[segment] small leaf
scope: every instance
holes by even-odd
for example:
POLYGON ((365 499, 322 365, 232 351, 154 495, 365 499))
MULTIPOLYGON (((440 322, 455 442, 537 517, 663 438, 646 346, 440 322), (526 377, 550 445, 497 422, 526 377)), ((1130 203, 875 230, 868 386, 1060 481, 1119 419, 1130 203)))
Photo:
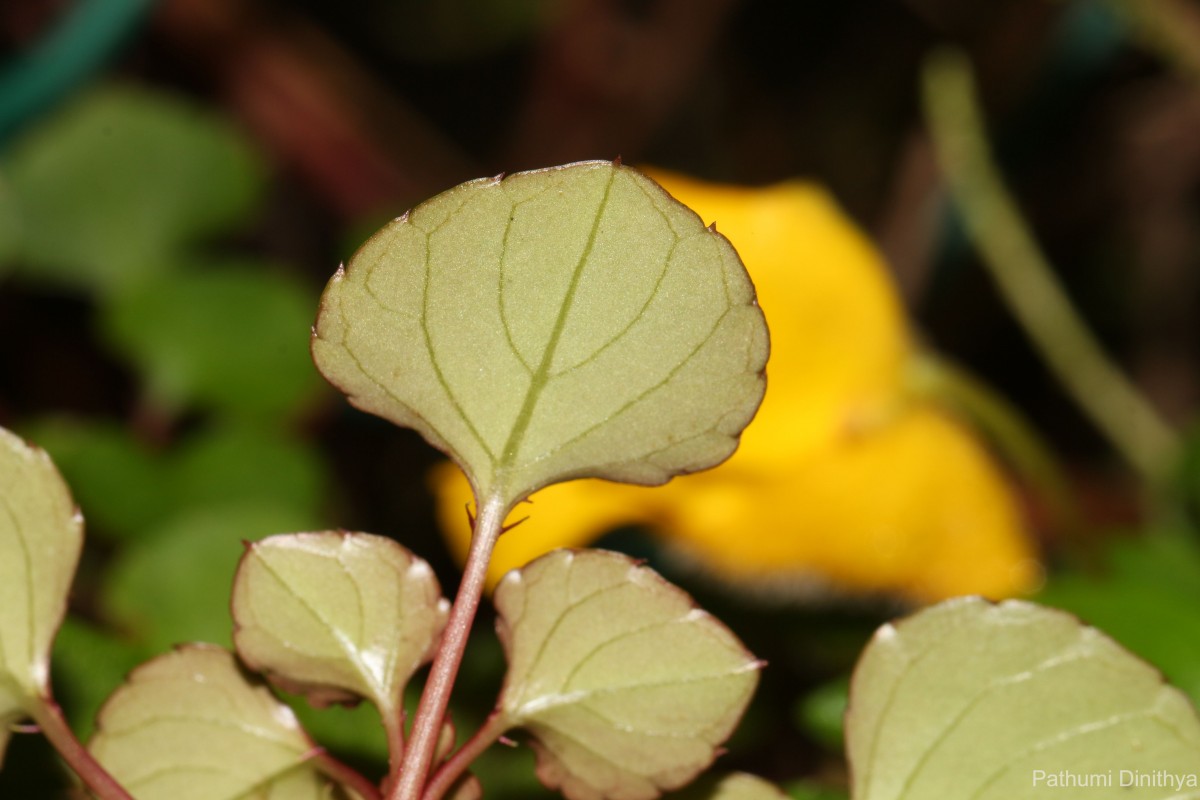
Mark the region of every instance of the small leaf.
POLYGON ((975 800, 1032 800, 1064 785, 1062 776, 1088 780, 1087 797, 1157 800, 1198 796, 1160 783, 1121 786, 1123 774, 1195 776, 1200 759, 1200 721, 1186 696, 1164 683, 1159 672, 1066 613, 1015 600, 993 605, 973 597, 949 601, 879 630, 861 658, 853 679, 846 723, 848 751, 856 800, 892 800, 898 798, 971 798, 975 800))
POLYGON ((606 162, 590 162, 466 183, 428 201, 378 232, 331 281, 323 296, 312 348, 319 369, 360 408, 417 430, 463 466, 480 498, 496 496, 510 504, 552 482, 587 476, 647 484, 662 483, 675 474, 707 468, 729 457, 762 398, 767 347, 766 327, 744 268, 728 242, 639 171, 606 162))
POLYGON ((683 785, 710 764, 740 717, 756 685, 759 663, 720 622, 695 606, 688 595, 626 556, 608 552, 557 550, 503 579, 494 596, 510 667, 499 705, 510 722, 534 734, 539 776, 548 787, 561 789, 570 800, 640 800, 683 785))
POLYGON ((314 768, 306 765, 295 769, 261 787, 257 787, 236 800, 359 800, 359 796, 342 787, 333 784, 314 768))
POLYGON ((313 781, 294 774, 313 755, 314 747, 291 712, 262 684, 249 681, 229 652, 211 645, 189 645, 153 660, 135 670, 102 709, 89 750, 106 769, 139 800, 231 800, 246 798, 322 797, 307 790, 284 794, 279 786, 310 787, 313 781))
POLYGON ((46 453, 30 446, 0 427, 0 727, 7 731, 0 736, 0 757, 2 761, 8 726, 23 717, 35 699, 49 696, 49 670, 52 642, 65 613, 68 594, 83 542, 82 522, 67 488, 46 453))
POLYGON ((274 536, 252 545, 243 558, 234 583, 233 600, 236 645, 243 660, 286 690, 307 694, 318 703, 362 697, 373 701, 387 722, 398 720, 404 687, 411 675, 431 657, 446 621, 448 605, 428 564, 388 538, 360 533, 326 532, 274 536))
POLYGON ((685 790, 670 796, 670 800, 788 800, 788 796, 782 790, 765 780, 746 773, 734 773, 715 779, 702 779, 685 790))

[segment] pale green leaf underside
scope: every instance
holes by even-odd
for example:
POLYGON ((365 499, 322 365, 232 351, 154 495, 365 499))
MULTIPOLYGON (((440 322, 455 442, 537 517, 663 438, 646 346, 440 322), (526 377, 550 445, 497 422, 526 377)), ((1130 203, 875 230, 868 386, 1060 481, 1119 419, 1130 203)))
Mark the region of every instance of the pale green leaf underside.
POLYGON ((882 627, 862 656, 853 680, 846 723, 847 745, 856 800, 1022 800, 1052 796, 1146 800, 1200 798, 1200 788, 1157 783, 1121 787, 1122 776, 1170 774, 1200 780, 1200 725, 1193 707, 1181 692, 1164 684, 1158 672, 1116 645, 1111 639, 1062 612, 1015 600, 996 605, 977 599, 959 599, 925 610, 900 623, 882 627))
POLYGON ((788 795, 773 784, 759 777, 745 773, 731 773, 716 780, 706 777, 682 791, 671 795, 669 800, 788 800, 788 795))
POLYGON ((763 396, 768 334, 747 275, 730 243, 636 170, 606 162, 590 162, 466 183, 428 201, 377 233, 331 281, 324 295, 312 346, 319 369, 361 408, 417 430, 463 465, 480 496, 498 495, 510 503, 549 483, 587 475, 646 484, 662 483, 676 473, 705 469, 728 457, 763 396))
POLYGON ((448 608, 430 566, 390 539, 362 533, 326 532, 274 536, 252 545, 243 558, 234 586, 233 607, 236 645, 243 659, 287 690, 307 693, 321 701, 347 694, 371 700, 387 718, 397 717, 406 680, 430 658, 446 621, 448 608))
POLYGON ((312 766, 305 764, 241 796, 236 800, 360 800, 359 796, 340 786, 333 784, 312 766))
POLYGON ((244 798, 293 798, 271 787, 274 781, 312 783, 294 773, 304 769, 314 749, 292 712, 275 698, 263 684, 249 682, 229 651, 210 645, 189 645, 146 663, 133 672, 102 709, 96 734, 88 745, 95 758, 138 800, 240 800, 244 798))
POLYGON ((720 622, 695 606, 690 597, 629 557, 609 552, 559 550, 509 574, 497 587, 494 600, 500 616, 498 625, 510 663, 500 705, 509 722, 534 734, 541 780, 573 800, 639 800, 685 784, 710 763, 740 717, 756 686, 758 662, 720 622))
MULTIPOLYGON (((67 597, 82 544, 82 523, 67 488, 45 452, 29 446, 8 431, 0 428, 0 726, 21 718, 34 699, 48 694, 48 668, 53 639, 65 612, 67 597)), ((0 760, 8 737, 0 735, 0 760)))

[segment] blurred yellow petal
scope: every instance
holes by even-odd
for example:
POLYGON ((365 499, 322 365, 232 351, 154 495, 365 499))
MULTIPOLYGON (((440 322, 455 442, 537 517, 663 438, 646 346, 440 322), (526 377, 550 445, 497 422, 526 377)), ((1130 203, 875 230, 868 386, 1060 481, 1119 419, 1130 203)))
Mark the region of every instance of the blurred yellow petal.
POLYGON ((1039 568, 1021 531, 1021 519, 1010 491, 986 452, 954 422, 930 409, 917 409, 860 437, 847 437, 839 445, 780 474, 721 475, 719 471, 680 478, 660 490, 661 500, 671 517, 658 523, 674 542, 724 578, 781 587, 790 576, 807 576, 811 585, 868 593, 885 593, 928 601, 966 593, 1002 597, 1035 584, 1039 568))
MULTIPOLYGON (((617 525, 638 524, 660 532, 677 550, 716 575, 737 583, 894 595, 925 602, 971 592, 998 598, 1031 590, 1041 575, 1034 550, 1024 531, 1016 497, 988 453, 968 430, 927 400, 914 399, 905 389, 905 377, 915 355, 903 310, 879 255, 822 189, 794 181, 763 189, 717 186, 657 170, 650 174, 733 242, 753 278, 771 330, 767 397, 736 453, 720 467, 651 489, 592 480, 576 481, 542 489, 509 519, 530 518, 500 539, 489 578, 493 585, 503 574, 558 546, 584 546, 617 525)), ((432 474, 441 523, 459 559, 465 557, 469 533, 462 508, 470 499, 470 488, 455 468, 444 464, 432 474)))
MULTIPOLYGON (((625 485, 599 480, 577 480, 550 486, 536 492, 530 500, 518 505, 505 522, 509 525, 525 520, 500 537, 489 566, 488 581, 489 590, 507 573, 556 548, 586 546, 606 532, 622 525, 647 522, 650 517, 654 488, 625 485)), ((470 532, 464 508, 474 508, 471 488, 462 471, 450 462, 435 465, 430 474, 430 484, 437 500, 436 515, 453 555, 461 563, 465 562, 470 540, 470 532)))
POLYGON ((790 462, 838 437, 846 426, 872 418, 894 400, 910 353, 910 341, 900 302, 880 260, 869 241, 850 224, 827 192, 813 185, 794 180, 762 189, 720 186, 658 170, 648 170, 648 174, 732 241, 751 275, 770 330, 771 354, 768 366, 768 391, 756 419, 743 436, 740 453, 790 462))

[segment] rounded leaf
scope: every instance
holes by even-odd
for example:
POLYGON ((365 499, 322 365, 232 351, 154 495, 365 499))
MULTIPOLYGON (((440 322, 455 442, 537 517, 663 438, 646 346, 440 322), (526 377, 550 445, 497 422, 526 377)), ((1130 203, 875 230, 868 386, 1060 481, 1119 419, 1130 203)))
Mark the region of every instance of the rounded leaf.
POLYGON ((313 340, 313 355, 321 371, 360 408, 417 430, 462 465, 478 494, 513 502, 550 483, 588 475, 649 485, 715 465, 730 455, 762 399, 768 334, 749 279, 731 244, 648 178, 633 169, 608 162, 585 163, 465 183, 425 203, 381 230, 334 276, 324 294, 313 340))
POLYGON ((864 653, 853 678, 846 722, 848 751, 856 800, 897 800, 901 798, 971 798, 975 800, 1019 800, 1045 797, 1048 790, 1067 789, 1066 795, 1097 799, 1157 800, 1200 796, 1200 721, 1185 695, 1164 683, 1158 671, 1066 613, 1015 600, 993 605, 977 598, 962 598, 927 609, 899 623, 881 627, 864 653))
POLYGON ((82 522, 67 488, 45 452, 29 446, 7 430, 0 428, 0 730, 0 761, 10 724, 23 717, 34 699, 49 695, 49 663, 53 640, 65 613, 68 594, 83 542, 82 522))
POLYGON ((93 755, 138 800, 232 800, 294 796, 271 788, 278 781, 283 786, 307 782, 294 775, 316 751, 289 708, 278 701, 263 684, 250 680, 227 650, 209 645, 190 645, 150 661, 135 670, 102 708, 98 721, 98 732, 88 745, 93 755))
POLYGON ((234 636, 238 652, 247 663, 286 690, 304 693, 318 703, 362 697, 369 699, 389 718, 397 716, 406 682, 432 655, 448 616, 448 604, 429 565, 392 540, 364 533, 323 532, 274 536, 249 546, 238 570, 233 591, 234 636))
POLYGON ((684 791, 671 795, 670 800, 788 800, 788 796, 781 789, 767 781, 751 774, 738 772, 711 779, 705 777, 690 786, 684 791))
POLYGON ((505 577, 495 592, 499 631, 508 655, 509 670, 499 705, 509 721, 534 735, 540 779, 572 800, 642 800, 687 783, 716 757, 716 749, 737 723, 756 686, 759 663, 724 625, 697 607, 686 593, 626 556, 610 552, 558 550, 505 577))

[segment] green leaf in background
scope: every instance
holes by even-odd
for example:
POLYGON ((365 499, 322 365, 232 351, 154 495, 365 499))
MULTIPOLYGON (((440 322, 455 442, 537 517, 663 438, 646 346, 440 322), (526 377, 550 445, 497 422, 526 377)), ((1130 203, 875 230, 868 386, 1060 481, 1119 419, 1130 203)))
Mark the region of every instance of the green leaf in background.
POLYGON ((315 740, 331 751, 359 761, 367 761, 386 766, 389 753, 387 740, 376 708, 364 702, 352 707, 337 705, 316 709, 304 698, 292 696, 285 698, 305 728, 315 740))
POLYGON ((243 660, 286 691, 304 694, 319 704, 367 698, 379 709, 385 727, 402 739, 401 714, 404 689, 411 675, 432 657, 450 608, 429 565, 389 538, 360 533, 324 532, 273 536, 251 546, 242 559, 234 584, 232 605, 237 649, 243 660))
POLYGON ((163 458, 136 440, 125 427, 110 423, 59 417, 36 421, 22 429, 25 434, 42 445, 52 456, 74 491, 80 507, 86 509, 90 535, 112 540, 135 538, 144 531, 165 519, 172 512, 173 502, 163 458))
POLYGON ((853 678, 846 724, 847 750, 856 800, 898 800, 902 798, 972 798, 976 800, 1034 800, 1063 787, 1064 774, 1088 781, 1087 788, 1069 790, 1062 796, 1133 800, 1200 797, 1198 787, 1181 792, 1178 785, 1121 786, 1123 775, 1170 774, 1195 781, 1200 767, 1200 721, 1185 694, 1165 684, 1159 672, 1067 613, 1012 600, 996 605, 976 598, 960 598, 931 607, 893 625, 882 626, 864 652, 853 678), (1096 784, 1094 776, 1108 777, 1109 785, 1096 784))
POLYGON ((270 426, 244 425, 225 425, 200 430, 181 442, 169 462, 167 479, 172 506, 175 510, 210 507, 217 504, 252 503, 271 503, 292 509, 298 514, 317 520, 324 511, 328 488, 332 483, 319 454, 311 443, 287 436, 270 426))
POLYGON ((29 446, 7 430, 0 428, 0 762, 10 734, 10 725, 24 717, 40 698, 48 698, 51 650, 55 634, 65 614, 68 595, 83 542, 83 525, 68 490, 45 452, 29 446))
POLYGON ((140 666, 104 706, 89 749, 99 762, 139 800, 239 800, 243 798, 320 798, 320 780, 310 768, 308 778, 296 774, 313 754, 314 747, 291 712, 263 684, 250 681, 229 652, 210 645, 189 645, 140 666), (285 785, 289 792, 275 791, 285 785))
POLYGON ((0 166, 0 182, 6 183, 15 205, 20 242, 19 262, 37 277, 107 295, 135 286, 171 267, 172 255, 180 248, 239 225, 255 208, 263 186, 263 166, 242 135, 221 118, 172 96, 129 87, 109 86, 84 95, 13 146, 0 166))
POLYGON ((548 787, 559 788, 571 800, 596 800, 609 796, 633 800, 657 797, 661 790, 681 787, 711 763, 742 714, 756 686, 759 663, 721 622, 696 607, 689 596, 628 556, 609 552, 558 550, 508 575, 497 587, 494 598, 500 618, 497 626, 509 657, 509 669, 499 705, 507 721, 533 734, 540 778, 548 787))
POLYGON ((129 429, 112 423, 66 418, 48 418, 22 427, 23 434, 45 446, 72 488, 81 507, 87 510, 90 534, 114 541, 144 539, 157 533, 171 518, 190 510, 235 504, 273 504, 289 508, 315 524, 324 510, 329 477, 314 447, 267 426, 227 424, 195 429, 175 445, 161 451, 152 450, 136 439, 129 429))
POLYGON ((788 796, 780 789, 769 782, 747 773, 733 773, 727 775, 702 779, 681 791, 670 795, 668 800, 787 800, 788 796))
POLYGON ((294 280, 265 270, 261 264, 222 263, 207 270, 198 265, 182 273, 156 279, 116 298, 103 317, 104 330, 111 344, 140 370, 154 399, 172 413, 193 405, 259 421, 274 421, 293 414, 310 400, 319 383, 305 343, 312 324, 313 295, 294 280))
POLYGON ((105 610, 115 625, 128 632, 138 645, 157 653, 182 642, 197 641, 232 644, 232 630, 229 599, 237 564, 245 549, 243 543, 288 530, 313 529, 313 520, 293 508, 267 503, 237 503, 184 511, 143 540, 131 543, 118 556, 103 588, 102 599, 105 610))
POLYGON ((320 370, 360 408, 417 430, 466 469, 478 497, 514 502, 548 483, 589 475, 652 485, 728 458, 762 398, 768 334, 749 279, 731 245, 649 179, 632 169, 607 162, 585 163, 465 183, 423 204, 377 233, 332 280, 323 297, 312 350, 320 370))
POLYGON ((131 670, 147 657, 146 651, 111 633, 73 616, 68 616, 59 631, 54 644, 54 682, 56 699, 63 704, 72 728, 82 741, 92 734, 97 713, 103 703, 124 680, 131 670))
POLYGON ((1191 531, 1159 530, 1134 538, 1122 538, 1110 542, 1101 564, 1096 569, 1068 571, 1054 575, 1037 598, 1039 602, 1066 609, 1111 635, 1114 639, 1160 669, 1169 681, 1190 694, 1194 702, 1200 702, 1200 547, 1191 531))
POLYGON ((804 780, 787 783, 787 795, 794 800, 848 800, 849 795, 844 789, 828 786, 816 781, 804 780))
POLYGON ((841 752, 844 740, 844 718, 849 688, 849 678, 840 677, 818 686, 798 701, 795 712, 797 727, 810 735, 819 743, 833 752, 841 752))

